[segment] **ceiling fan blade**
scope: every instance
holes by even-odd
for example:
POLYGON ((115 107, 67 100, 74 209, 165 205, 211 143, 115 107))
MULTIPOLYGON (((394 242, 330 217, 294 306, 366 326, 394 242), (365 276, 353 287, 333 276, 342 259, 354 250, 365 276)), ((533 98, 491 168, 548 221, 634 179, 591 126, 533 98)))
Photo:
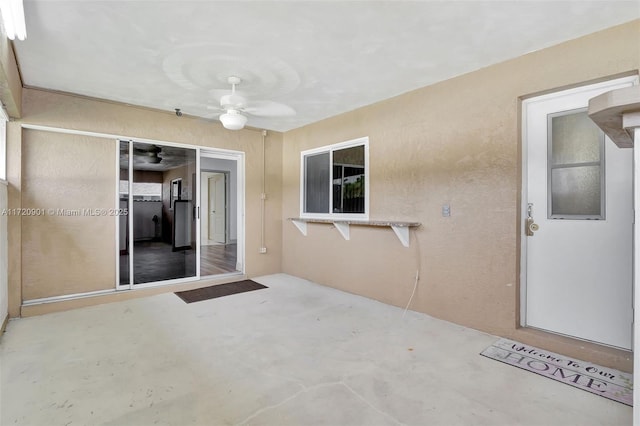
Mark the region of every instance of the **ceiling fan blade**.
POLYGON ((219 119, 219 116, 224 112, 222 111, 218 111, 210 114, 199 115, 199 118, 206 120, 215 120, 219 119))
POLYGON ((270 101, 250 101, 243 111, 254 116, 269 117, 277 117, 296 116, 296 111, 287 105, 281 103, 270 101))

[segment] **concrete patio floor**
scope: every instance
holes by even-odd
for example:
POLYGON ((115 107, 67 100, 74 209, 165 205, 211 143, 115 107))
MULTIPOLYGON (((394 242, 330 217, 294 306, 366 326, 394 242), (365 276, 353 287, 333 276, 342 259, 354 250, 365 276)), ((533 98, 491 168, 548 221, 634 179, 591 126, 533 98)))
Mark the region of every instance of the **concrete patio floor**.
POLYGON ((403 316, 404 310, 282 274, 254 278, 269 288, 186 305, 172 293, 11 321, 0 343, 0 425, 398 425, 631 425, 632 408, 478 355, 497 337, 409 311, 403 316))

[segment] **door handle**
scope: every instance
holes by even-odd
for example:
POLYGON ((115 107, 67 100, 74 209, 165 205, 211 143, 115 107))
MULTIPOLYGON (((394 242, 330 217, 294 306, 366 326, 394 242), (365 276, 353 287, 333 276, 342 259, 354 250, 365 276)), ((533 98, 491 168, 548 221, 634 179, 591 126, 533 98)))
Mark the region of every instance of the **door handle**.
POLYGON ((539 230, 539 225, 535 223, 535 222, 532 216, 532 211, 533 205, 532 203, 528 203, 527 212, 527 217, 525 220, 525 232, 526 236, 534 236, 534 233, 539 230))

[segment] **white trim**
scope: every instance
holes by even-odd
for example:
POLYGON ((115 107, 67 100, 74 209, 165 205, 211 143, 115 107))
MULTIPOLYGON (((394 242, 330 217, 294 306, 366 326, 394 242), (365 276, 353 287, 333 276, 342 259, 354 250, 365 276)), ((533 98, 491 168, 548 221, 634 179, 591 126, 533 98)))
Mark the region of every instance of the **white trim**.
POLYGON ((128 175, 128 200, 127 204, 128 212, 128 225, 127 242, 128 240, 127 248, 129 264, 129 290, 134 288, 134 241, 133 195, 134 168, 132 166, 134 162, 134 142, 130 139, 128 142, 128 149, 129 149, 127 169, 128 175))
MULTIPOLYGON (((243 274, 245 273, 245 258, 246 252, 245 229, 245 198, 246 200, 245 185, 246 178, 245 173, 245 153, 240 151, 218 150, 217 148, 201 147, 198 158, 210 158, 234 161, 236 162, 236 179, 237 183, 235 189, 236 193, 236 230, 237 258, 236 269, 243 274)), ((198 169, 198 181, 202 171, 198 169)), ((201 211, 201 204, 199 199, 198 206, 201 211)), ((224 274, 217 274, 214 276, 220 276, 224 274)))
POLYGON ((535 96, 529 97, 522 100, 523 105, 532 103, 541 102, 560 97, 563 97, 588 91, 601 89, 606 90, 606 89, 613 90, 625 84, 634 85, 638 85, 640 76, 636 75, 623 77, 591 84, 582 85, 580 86, 545 94, 546 95, 535 96))
POLYGON ((246 216, 245 212, 246 200, 246 186, 245 163, 245 154, 241 153, 237 161, 237 214, 238 218, 237 223, 243 225, 237 229, 237 258, 236 269, 240 271, 244 274, 246 266, 246 216))
MULTIPOLYGON (((633 339, 632 345, 634 366, 640 366, 640 288, 640 248, 637 246, 640 241, 640 151, 639 147, 640 139, 640 128, 635 128, 634 131, 634 231, 633 263, 634 267, 633 282, 633 298, 634 316, 633 339)), ((633 413, 633 424, 636 425, 640 424, 640 385, 640 368, 634 368, 633 377, 634 386, 633 395, 634 406, 633 413)))
POLYGON ((529 105, 550 100, 561 97, 573 95, 585 92, 600 90, 600 93, 622 87, 638 85, 640 80, 638 75, 634 75, 592 84, 588 84, 539 96, 530 97, 522 100, 521 113, 521 128, 522 178, 521 197, 520 232, 520 244, 521 248, 520 255, 520 326, 527 327, 526 318, 527 274, 527 238, 524 227, 525 220, 527 216, 528 194, 528 161, 527 154, 528 150, 527 139, 527 113, 529 105))
MULTIPOLYGON (((118 290, 120 286, 119 282, 120 280, 120 221, 121 219, 119 215, 114 216, 115 226, 115 249, 116 253, 115 260, 115 289, 118 290)), ((115 182, 116 188, 115 193, 114 208, 119 212, 120 202, 120 190, 119 186, 120 180, 120 172, 121 172, 119 159, 120 159, 120 140, 115 140, 115 151, 116 153, 115 157, 116 177, 115 182)))
POLYGON ((29 306, 49 303, 53 303, 62 301, 79 299, 97 296, 100 295, 113 294, 117 292, 116 290, 112 289, 103 290, 65 295, 42 298, 26 300, 22 302, 22 306, 29 306))
POLYGON ((141 283, 132 283, 131 286, 132 286, 131 290, 147 288, 154 287, 159 287, 173 284, 177 284, 196 281, 201 280, 196 276, 190 276, 192 277, 175 278, 177 279, 165 280, 141 283))
POLYGON ((241 151, 231 150, 219 148, 210 148, 205 146, 155 139, 150 139, 127 135, 122 135, 107 133, 87 131, 46 126, 24 123, 20 125, 23 129, 43 131, 55 133, 69 134, 92 137, 110 139, 116 139, 126 141, 131 141, 136 143, 159 144, 178 148, 201 149, 207 149, 218 152, 222 155, 245 154, 241 151))
POLYGON ((369 145, 369 137, 365 136, 358 138, 334 144, 306 150, 300 153, 300 192, 299 206, 300 218, 315 219, 348 220, 360 220, 364 221, 369 220, 370 200, 369 145), (337 150, 364 145, 365 169, 365 213, 360 214, 352 213, 333 213, 333 199, 332 195, 333 175, 333 152, 337 150), (329 152, 329 178, 328 182, 329 200, 329 213, 304 213, 305 164, 304 160, 305 156, 329 152))
POLYGON ((8 181, 4 179, 0 179, 0 184, 2 184, 6 186, 8 186, 8 181))
MULTIPOLYGON (((64 301, 68 301, 99 296, 121 293, 121 291, 111 289, 106 290, 102 290, 80 293, 27 300, 23 301, 21 306, 32 306, 59 302, 64 301)), ((189 282, 202 281, 211 281, 213 277, 222 279, 235 276, 243 276, 243 273, 237 271, 229 273, 219 274, 213 276, 209 276, 202 280, 195 279, 194 277, 186 281, 183 279, 179 279, 141 284, 137 284, 131 291, 141 290, 156 287, 161 287, 167 284, 181 284, 189 282)))
POLYGON ((201 206, 201 187, 200 183, 201 179, 201 168, 200 161, 201 147, 196 150, 196 163, 195 180, 194 184, 196 188, 195 204, 196 214, 195 226, 196 228, 196 248, 195 252, 196 260, 196 277, 200 280, 201 274, 200 275, 201 253, 201 212, 200 214, 201 206))

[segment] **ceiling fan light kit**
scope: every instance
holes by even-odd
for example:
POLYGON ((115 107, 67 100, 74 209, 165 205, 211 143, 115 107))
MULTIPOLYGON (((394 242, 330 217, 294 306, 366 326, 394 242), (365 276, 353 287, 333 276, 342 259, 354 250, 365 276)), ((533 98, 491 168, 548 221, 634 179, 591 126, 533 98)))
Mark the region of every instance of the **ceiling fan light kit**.
POLYGON ((225 128, 231 130, 238 130, 243 129, 247 121, 247 117, 243 115, 238 111, 233 109, 228 109, 226 113, 222 114, 219 118, 224 127, 225 128))
POLYGON ((242 82, 241 78, 234 76, 227 77, 227 83, 231 85, 231 91, 221 96, 219 106, 207 106, 207 109, 220 111, 222 113, 218 117, 224 128, 231 130, 238 130, 243 129, 247 122, 249 117, 257 116, 260 117, 267 117, 290 116, 295 115, 295 111, 288 106, 271 101, 249 100, 236 92, 236 86, 242 82))

